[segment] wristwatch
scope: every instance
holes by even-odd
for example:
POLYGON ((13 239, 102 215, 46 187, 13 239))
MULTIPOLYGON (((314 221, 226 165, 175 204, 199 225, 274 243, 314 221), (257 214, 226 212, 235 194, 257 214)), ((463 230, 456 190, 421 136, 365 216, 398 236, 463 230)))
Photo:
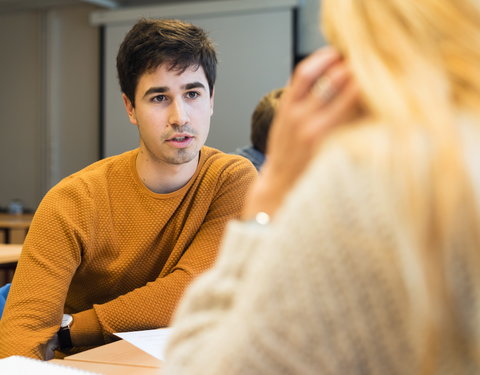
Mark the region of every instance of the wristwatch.
POLYGON ((63 350, 69 349, 73 347, 71 339, 70 329, 73 322, 73 318, 72 315, 68 314, 64 314, 62 320, 60 328, 57 334, 58 339, 59 343, 60 349, 63 350))

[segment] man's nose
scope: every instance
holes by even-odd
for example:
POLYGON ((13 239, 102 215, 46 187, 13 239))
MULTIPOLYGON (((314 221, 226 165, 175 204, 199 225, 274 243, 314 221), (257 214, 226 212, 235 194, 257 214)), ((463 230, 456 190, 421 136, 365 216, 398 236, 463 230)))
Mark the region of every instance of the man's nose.
POLYGON ((169 124, 173 126, 182 126, 188 123, 189 119, 188 114, 185 107, 185 103, 182 102, 184 101, 178 100, 174 100, 171 105, 170 107, 169 118, 169 124))

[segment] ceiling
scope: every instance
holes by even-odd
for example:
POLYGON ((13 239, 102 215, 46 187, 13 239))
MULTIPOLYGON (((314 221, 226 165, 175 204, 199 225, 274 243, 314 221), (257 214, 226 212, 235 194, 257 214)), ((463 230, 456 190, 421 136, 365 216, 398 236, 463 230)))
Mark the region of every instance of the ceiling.
POLYGON ((0 0, 0 13, 3 13, 19 11, 43 9, 56 6, 66 6, 84 3, 93 4, 108 9, 112 9, 132 6, 147 5, 173 3, 198 1, 202 0, 0 0))

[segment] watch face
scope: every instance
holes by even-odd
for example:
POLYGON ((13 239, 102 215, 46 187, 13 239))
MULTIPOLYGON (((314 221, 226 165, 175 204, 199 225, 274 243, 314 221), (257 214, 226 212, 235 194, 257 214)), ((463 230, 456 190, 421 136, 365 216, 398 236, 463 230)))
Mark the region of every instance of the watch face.
POLYGON ((73 319, 72 315, 68 314, 64 314, 62 320, 61 327, 66 327, 70 325, 72 323, 73 319))

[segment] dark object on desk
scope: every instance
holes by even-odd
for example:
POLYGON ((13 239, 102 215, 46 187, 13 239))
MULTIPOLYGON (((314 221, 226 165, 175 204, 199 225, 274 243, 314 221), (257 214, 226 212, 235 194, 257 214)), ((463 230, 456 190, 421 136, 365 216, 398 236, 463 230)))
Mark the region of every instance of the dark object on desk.
POLYGON ((24 211, 24 206, 21 200, 19 199, 14 199, 12 200, 11 200, 8 206, 8 212, 9 214, 18 215, 22 214, 24 211))

